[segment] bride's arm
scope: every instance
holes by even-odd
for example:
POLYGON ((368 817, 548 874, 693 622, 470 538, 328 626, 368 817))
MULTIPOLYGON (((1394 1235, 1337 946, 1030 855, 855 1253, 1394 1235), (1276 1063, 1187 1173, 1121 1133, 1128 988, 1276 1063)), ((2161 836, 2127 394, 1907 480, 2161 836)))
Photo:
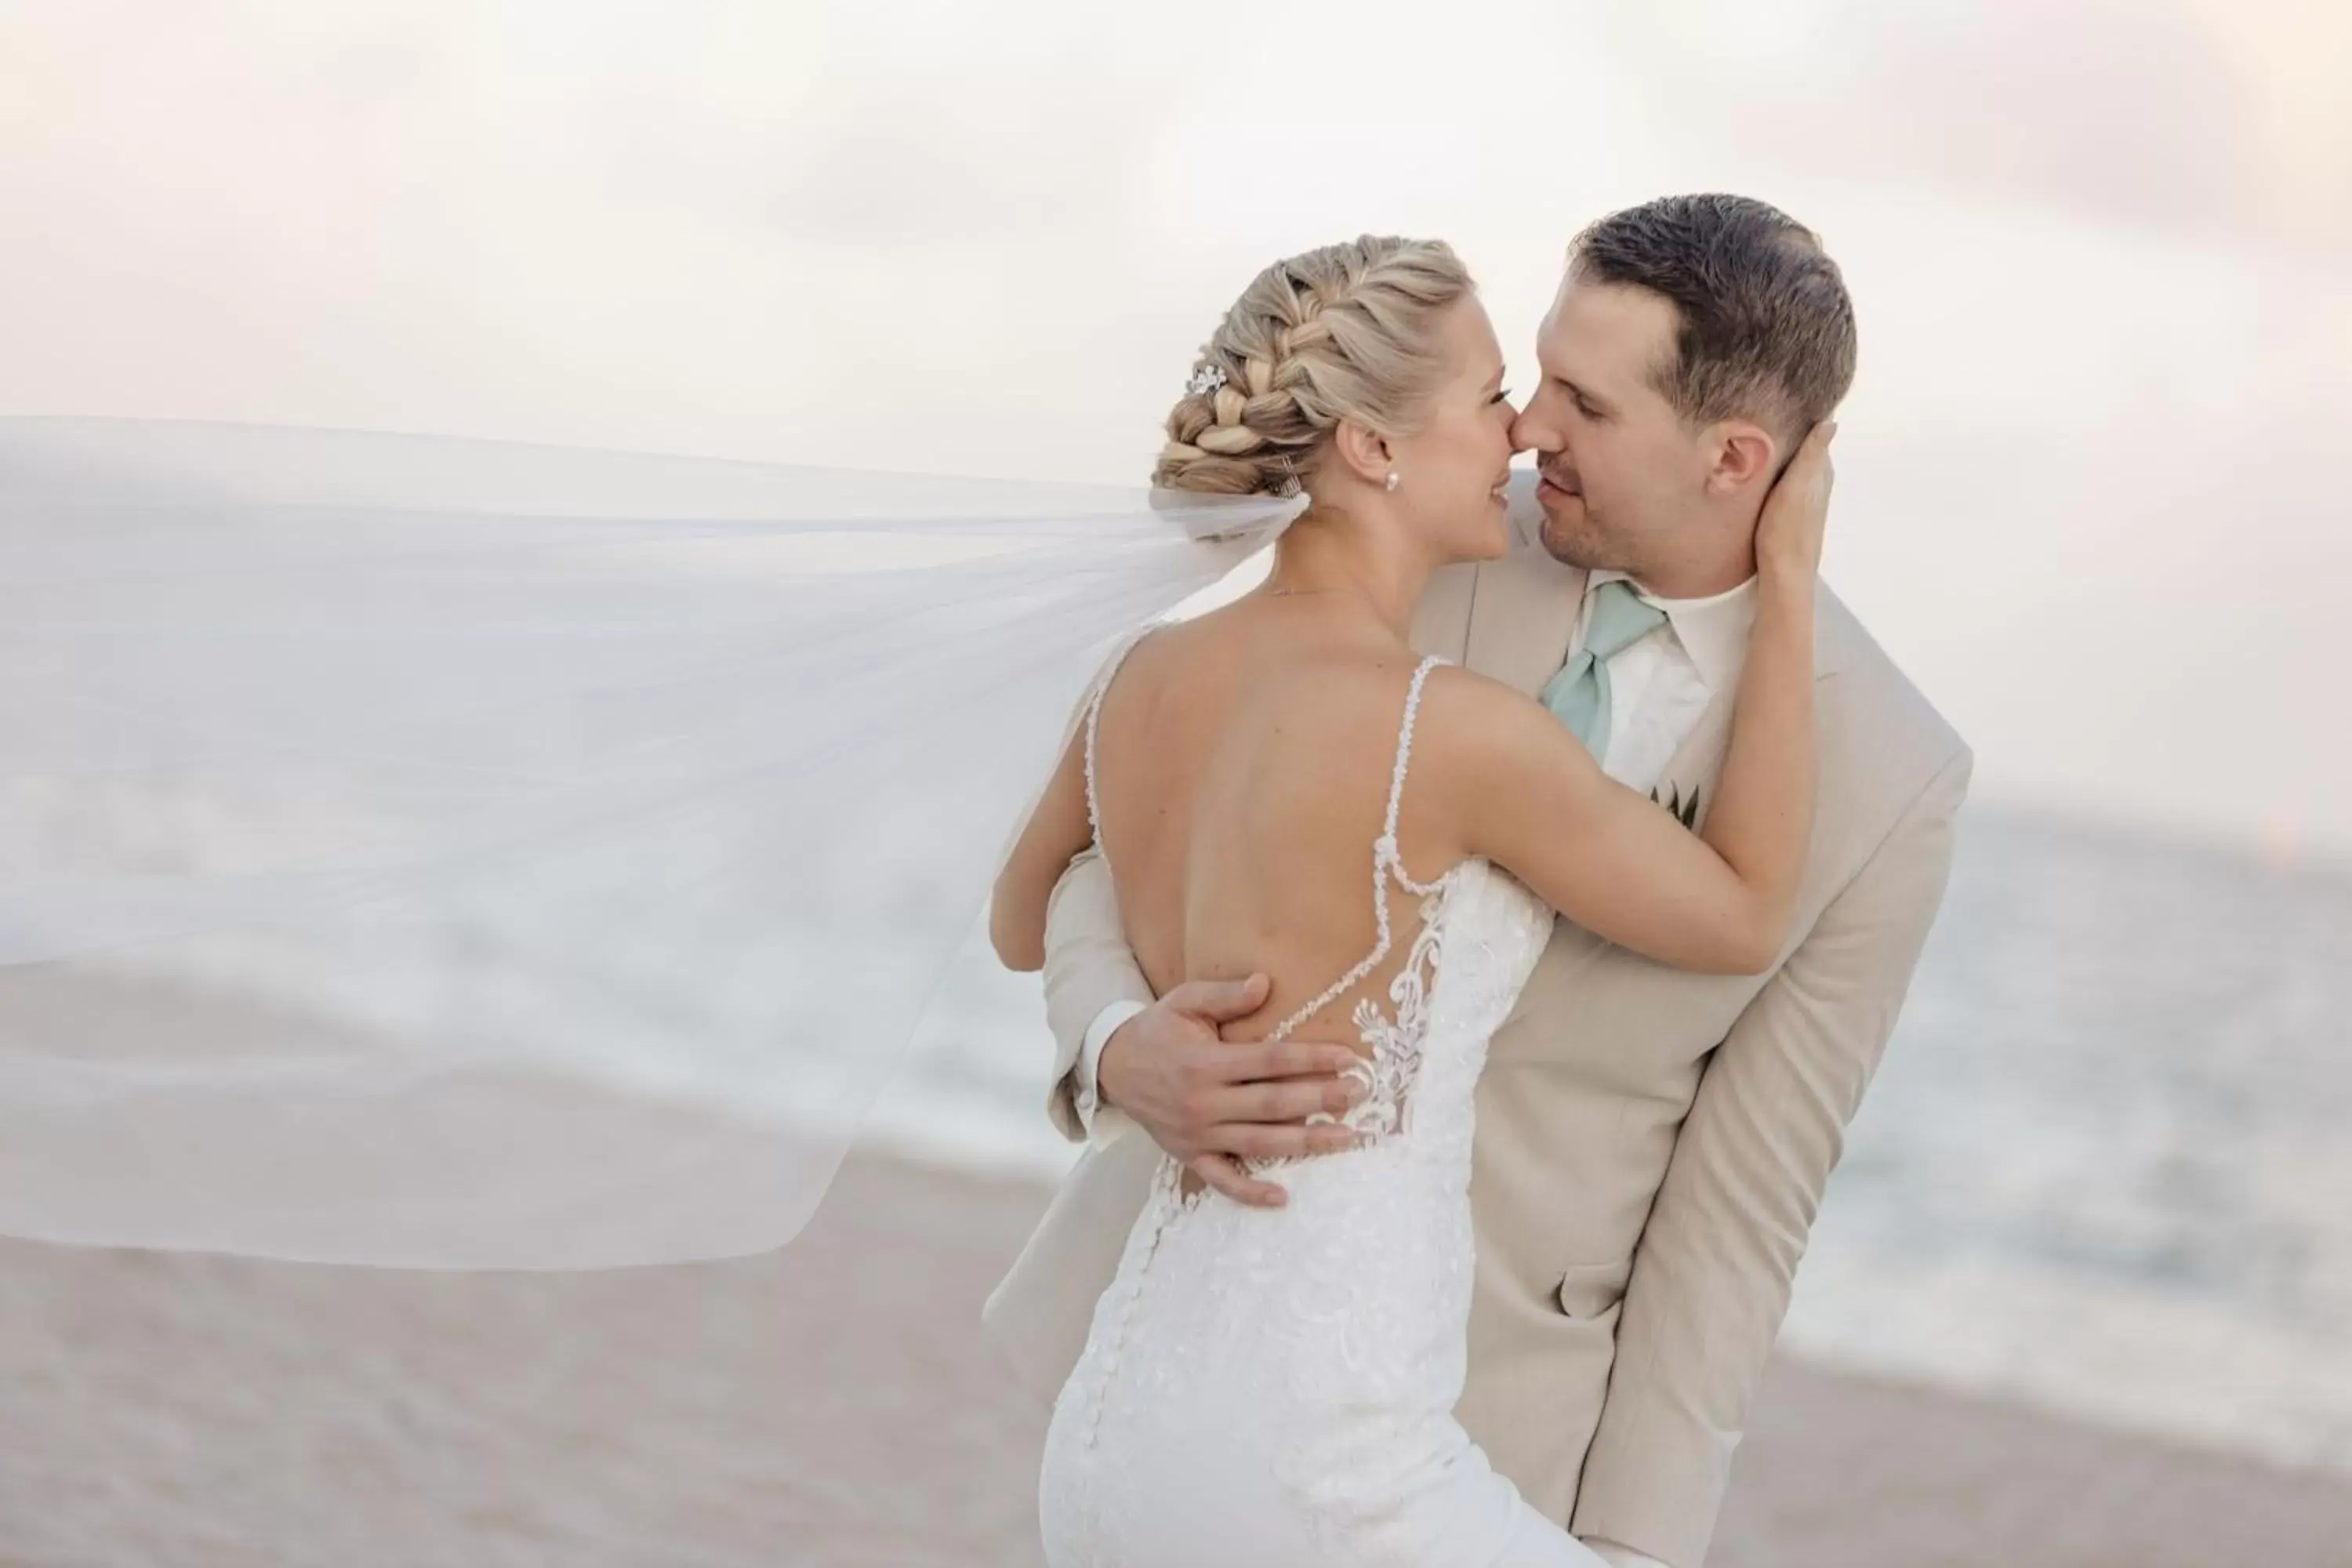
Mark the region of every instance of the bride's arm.
POLYGON ((990 936, 996 953, 1008 969, 1027 973, 1044 968, 1048 910, 1056 883, 1076 857, 1093 842, 1085 783, 1085 729, 1082 722, 1075 727, 1055 772, 1024 826, 994 884, 990 913, 990 936))
POLYGON ((1815 754, 1812 703, 1814 584, 1830 479, 1826 426, 1811 435, 1769 500, 1758 534, 1759 605, 1726 763, 1704 835, 1694 836, 1660 805, 1608 778, 1589 752, 1554 718, 1515 690, 1452 670, 1423 710, 1443 760, 1436 769, 1448 818, 1460 825, 1464 850, 1499 862, 1564 914, 1609 940, 1683 969, 1753 973, 1769 970, 1785 944, 1810 836, 1815 754))

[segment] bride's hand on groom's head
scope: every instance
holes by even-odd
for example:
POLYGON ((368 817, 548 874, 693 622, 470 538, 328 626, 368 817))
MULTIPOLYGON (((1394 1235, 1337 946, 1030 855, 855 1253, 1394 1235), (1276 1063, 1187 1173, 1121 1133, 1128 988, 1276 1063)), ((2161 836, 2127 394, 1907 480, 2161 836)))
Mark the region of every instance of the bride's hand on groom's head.
POLYGON ((1338 1114, 1361 1097, 1356 1082, 1339 1076, 1356 1058, 1346 1046, 1286 1040, 1276 1045, 1221 1039, 1219 1026, 1258 1012, 1268 993, 1265 975, 1240 981, 1182 983, 1109 1036, 1099 1057, 1096 1083, 1102 1100, 1120 1110, 1189 1172, 1234 1201, 1255 1206, 1278 1206, 1287 1198, 1280 1185, 1250 1177, 1240 1161, 1337 1152, 1356 1146, 1357 1135, 1343 1126, 1305 1124, 1305 1118, 1318 1111, 1338 1114))
POLYGON ((1834 474, 1829 450, 1838 425, 1827 419, 1812 427, 1767 498, 1756 532, 1756 551, 1759 575, 1810 581, 1819 571, 1834 474))

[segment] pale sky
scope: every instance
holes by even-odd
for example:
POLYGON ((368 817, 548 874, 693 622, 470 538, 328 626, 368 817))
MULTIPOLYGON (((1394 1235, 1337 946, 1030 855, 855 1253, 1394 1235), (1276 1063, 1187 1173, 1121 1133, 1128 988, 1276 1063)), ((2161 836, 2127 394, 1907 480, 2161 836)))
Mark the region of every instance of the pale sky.
POLYGON ((1864 368, 1843 417, 1829 576, 1979 752, 1979 794, 2305 850, 2352 853, 2351 519, 2341 458, 2352 392, 2352 10, 2336 0, 1978 0, 1226 5, 709 3, 16 0, 0 11, 0 412, 138 414, 446 432, 887 468, 1140 483, 1194 348, 1253 271, 1279 254, 1366 230, 1442 235, 1472 264, 1525 390, 1534 329, 1575 227, 1609 208, 1667 191, 1730 187, 1775 201, 1822 233, 1858 299, 1864 368))

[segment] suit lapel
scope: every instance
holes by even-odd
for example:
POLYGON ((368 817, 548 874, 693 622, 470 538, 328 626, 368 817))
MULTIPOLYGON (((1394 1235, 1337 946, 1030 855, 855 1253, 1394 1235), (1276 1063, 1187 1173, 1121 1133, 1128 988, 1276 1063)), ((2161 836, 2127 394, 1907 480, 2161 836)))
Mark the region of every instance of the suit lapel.
POLYGON ((1713 804, 1715 787, 1727 751, 1731 721, 1737 707, 1737 685, 1713 694, 1699 718, 1672 757, 1655 791, 1655 798, 1677 812, 1695 829, 1703 825, 1706 811, 1713 804))
MULTIPOLYGON (((1738 693, 1737 683, 1713 693, 1702 714, 1670 761, 1655 793, 1659 801, 1685 808, 1692 827, 1701 827, 1713 803, 1717 782, 1727 752, 1738 693)), ((1825 587, 1820 589, 1815 626, 1816 686, 1832 678, 1843 664, 1849 647, 1844 631, 1847 617, 1825 587)))
POLYGON ((1477 569, 1473 609, 1467 629, 1463 662, 1470 668, 1535 697, 1566 662, 1582 600, 1586 574, 1538 552, 1521 552, 1501 560, 1482 563, 1477 569))
POLYGON ((1424 655, 1434 655, 1459 664, 1466 663, 1466 643, 1475 595, 1477 566, 1465 563, 1444 567, 1433 575, 1417 608, 1411 631, 1412 647, 1424 655))

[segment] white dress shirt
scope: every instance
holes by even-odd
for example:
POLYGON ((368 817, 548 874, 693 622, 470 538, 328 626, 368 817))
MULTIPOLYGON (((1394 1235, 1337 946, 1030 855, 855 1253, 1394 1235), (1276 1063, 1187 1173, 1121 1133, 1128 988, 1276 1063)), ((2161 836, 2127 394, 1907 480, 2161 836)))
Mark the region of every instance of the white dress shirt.
MULTIPOLYGON (((1612 693, 1610 730, 1601 757, 1603 771, 1622 784, 1647 795, 1656 789, 1673 759, 1717 694, 1736 684, 1743 669, 1756 612, 1754 578, 1710 598, 1664 600, 1634 585, 1639 598, 1666 614, 1666 622, 1607 661, 1612 693)), ((1596 572, 1591 574, 1571 648, 1583 646, 1593 591, 1605 583, 1627 578, 1622 572, 1596 572)))
MULTIPOLYGON (((1612 686, 1611 723, 1601 759, 1602 770, 1620 783, 1645 794, 1654 793, 1674 758, 1716 696, 1738 682, 1744 667, 1757 607, 1753 577, 1735 588, 1703 599, 1667 600, 1635 586, 1641 599, 1664 612, 1666 621, 1607 661, 1612 686)), ((1074 1069, 1076 1110, 1092 1142, 1108 1142, 1134 1124, 1115 1108, 1100 1104, 1096 1084, 1100 1052, 1116 1029, 1145 1010, 1143 1005, 1128 1000, 1107 1006, 1089 1026, 1074 1069)), ((1584 1543, 1614 1568, 1667 1568, 1655 1560, 1613 1541, 1589 1537, 1584 1543)), ((1570 649, 1583 647, 1594 589, 1629 574, 1605 571, 1590 574, 1570 649)))

